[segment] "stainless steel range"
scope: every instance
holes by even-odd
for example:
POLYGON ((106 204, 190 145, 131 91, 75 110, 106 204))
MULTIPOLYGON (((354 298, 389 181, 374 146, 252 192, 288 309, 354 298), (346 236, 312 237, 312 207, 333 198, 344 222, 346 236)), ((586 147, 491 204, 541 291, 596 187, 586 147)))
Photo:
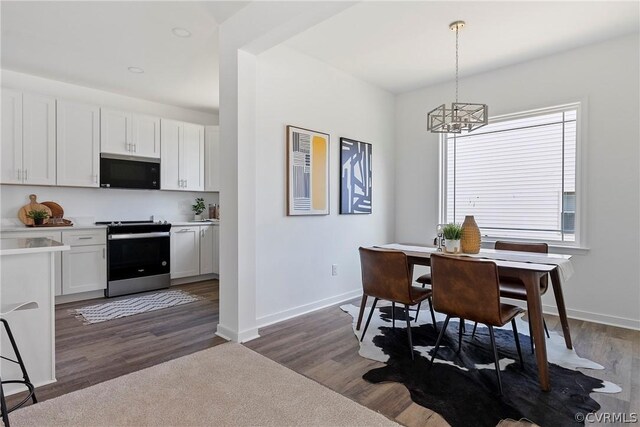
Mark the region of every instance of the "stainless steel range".
POLYGON ((159 289, 168 288, 170 284, 170 232, 171 224, 149 221, 121 221, 116 222, 99 222, 95 224, 107 225, 107 288, 105 292, 105 297, 111 297, 159 289))

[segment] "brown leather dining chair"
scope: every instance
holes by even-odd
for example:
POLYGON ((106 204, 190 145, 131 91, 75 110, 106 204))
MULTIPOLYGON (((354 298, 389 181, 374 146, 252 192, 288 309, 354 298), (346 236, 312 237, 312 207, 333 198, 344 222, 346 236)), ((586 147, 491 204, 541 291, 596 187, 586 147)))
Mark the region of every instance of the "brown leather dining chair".
MULTIPOLYGON (((497 266, 494 262, 469 258, 436 254, 431 254, 431 264, 433 300, 434 309, 447 315, 435 345, 430 364, 431 368, 446 331, 447 326, 451 317, 471 320, 488 325, 493 354, 499 390, 502 395, 502 384, 501 380, 498 354, 495 341, 494 328, 503 326, 507 323, 511 322, 516 346, 522 368, 524 366, 520 346, 515 317, 524 311, 518 307, 501 303, 498 270, 497 266)), ((458 327, 458 353, 461 349, 462 337, 462 327, 458 327)))
POLYGON ((407 255, 399 251, 359 247, 361 263, 363 292, 367 296, 374 296, 374 301, 361 336, 362 341, 369 325, 377 303, 380 299, 400 304, 404 304, 409 345, 412 359, 414 358, 409 311, 409 307, 431 297, 432 293, 431 289, 423 289, 412 285, 412 279, 407 261, 407 255))
MULTIPOLYGON (((525 285, 518 279, 514 278, 502 277, 500 281, 500 293, 501 297, 509 298, 523 301, 527 301, 527 295, 525 285)), ((530 243, 501 241, 496 241, 495 246, 495 250, 504 250, 521 252, 542 253, 548 253, 548 245, 545 243, 530 243)), ((544 295, 548 289, 548 275, 544 275, 540 280, 540 296, 544 295)), ((534 349, 533 336, 531 332, 531 325, 529 321, 529 332, 531 349, 532 353, 534 349)), ((550 336, 546 323, 543 318, 543 323, 546 334, 549 339, 550 336)), ((477 323, 473 330, 472 337, 475 333, 477 323)))

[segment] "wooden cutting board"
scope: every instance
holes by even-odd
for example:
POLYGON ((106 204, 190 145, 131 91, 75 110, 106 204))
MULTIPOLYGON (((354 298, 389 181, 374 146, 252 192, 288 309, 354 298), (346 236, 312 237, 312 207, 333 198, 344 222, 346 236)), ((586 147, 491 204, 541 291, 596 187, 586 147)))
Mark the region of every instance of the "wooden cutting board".
POLYGON ((27 217, 27 213, 33 210, 46 210, 50 217, 52 214, 52 212, 48 206, 41 204, 37 202, 37 196, 34 194, 29 195, 30 203, 24 206, 19 210, 18 214, 18 218, 26 225, 32 225, 34 224, 33 220, 27 217))
POLYGON ((60 205, 55 202, 51 201, 45 201, 47 202, 42 202, 42 205, 44 205, 51 209, 51 218, 63 218, 64 214, 64 210, 63 209, 60 205))

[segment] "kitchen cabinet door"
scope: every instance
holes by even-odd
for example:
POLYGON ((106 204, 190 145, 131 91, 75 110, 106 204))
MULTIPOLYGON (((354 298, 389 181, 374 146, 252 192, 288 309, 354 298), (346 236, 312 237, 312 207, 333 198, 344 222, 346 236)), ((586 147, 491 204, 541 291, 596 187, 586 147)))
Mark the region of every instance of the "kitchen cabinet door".
POLYGON ((161 143, 160 147, 161 155, 161 189, 166 190, 182 190, 182 180, 180 176, 180 147, 183 131, 182 123, 176 121, 161 119, 161 143))
POLYGON ((190 191, 204 191, 204 126, 184 123, 184 140, 181 153, 182 157, 181 164, 182 168, 180 174, 181 178, 185 181, 184 189, 190 191))
POLYGON ((63 101, 57 101, 57 185, 62 186, 99 187, 99 152, 100 148, 99 137, 99 108, 95 106, 63 101))
POLYGON ((132 132, 133 154, 137 156, 160 158, 160 119, 153 116, 138 114, 133 114, 132 127, 132 132))
POLYGON ((199 275, 200 267, 200 226, 188 226, 182 227, 172 227, 171 232, 171 279, 194 276, 199 275))
POLYGON ((4 184, 18 184, 22 182, 22 145, 23 141, 22 128, 22 113, 23 109, 22 100, 22 93, 13 90, 2 88, 2 111, 1 124, 2 128, 1 133, 1 147, 0 182, 4 184))
POLYGON ((22 180, 24 184, 37 185, 56 185, 56 135, 55 130, 56 110, 56 99, 39 95, 23 94, 22 130, 23 134, 22 154, 23 158, 22 165, 22 180))
POLYGON ((100 152, 105 153, 125 155, 131 155, 133 152, 132 141, 132 117, 131 113, 104 108, 100 108, 100 152))
POLYGON ((205 144, 204 148, 205 158, 205 166, 204 170, 205 174, 205 178, 204 191, 220 191, 219 184, 220 175, 219 164, 220 147, 219 132, 219 126, 205 126, 205 144))
POLYGON ((200 237, 200 275, 216 273, 219 274, 219 226, 211 225, 206 226, 201 226, 200 237))
POLYGON ((106 289, 107 282, 106 263, 106 245, 91 245, 89 246, 81 246, 71 247, 71 249, 62 253, 62 289, 63 295, 106 289))
MULTIPOLYGON (((0 238, 5 239, 41 238, 48 238, 62 243, 61 232, 59 231, 51 231, 45 232, 38 230, 38 231, 6 232, 0 233, 0 238)), ((56 252, 54 256, 55 294, 56 296, 62 295, 62 252, 56 252)))

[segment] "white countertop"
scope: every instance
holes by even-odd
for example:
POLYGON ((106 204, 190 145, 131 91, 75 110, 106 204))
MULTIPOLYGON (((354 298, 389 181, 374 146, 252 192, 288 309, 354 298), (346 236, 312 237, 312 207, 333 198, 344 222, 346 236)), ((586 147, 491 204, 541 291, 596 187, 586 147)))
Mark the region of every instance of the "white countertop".
POLYGON ((58 231, 70 231, 75 230, 98 229, 106 229, 106 225, 79 225, 75 224, 72 226, 50 227, 29 227, 25 225, 8 225, 0 227, 0 232, 19 232, 30 231, 35 232, 58 231))
POLYGON ((52 252, 65 251, 70 250, 70 246, 48 238, 22 238, 18 239, 0 239, 0 256, 52 252))
POLYGON ((171 225, 174 226, 199 226, 218 225, 220 224, 220 220, 208 220, 204 221, 170 221, 171 225))

